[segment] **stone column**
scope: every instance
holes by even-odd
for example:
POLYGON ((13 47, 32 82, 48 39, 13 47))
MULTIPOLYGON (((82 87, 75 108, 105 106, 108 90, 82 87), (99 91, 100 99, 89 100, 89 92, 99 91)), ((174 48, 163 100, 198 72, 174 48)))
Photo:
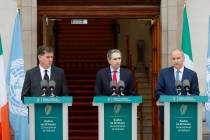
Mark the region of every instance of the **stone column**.
POLYGON ((182 26, 181 22, 182 18, 183 4, 182 0, 162 0, 161 3, 161 65, 162 63, 161 67, 166 67, 171 65, 170 58, 170 53, 173 49, 178 47, 179 49, 181 46, 181 30, 182 26))
POLYGON ((37 0, 21 0, 21 5, 20 9, 21 13, 21 17, 23 37, 23 44, 24 56, 25 68, 26 70, 32 68, 32 67, 37 65, 37 0))

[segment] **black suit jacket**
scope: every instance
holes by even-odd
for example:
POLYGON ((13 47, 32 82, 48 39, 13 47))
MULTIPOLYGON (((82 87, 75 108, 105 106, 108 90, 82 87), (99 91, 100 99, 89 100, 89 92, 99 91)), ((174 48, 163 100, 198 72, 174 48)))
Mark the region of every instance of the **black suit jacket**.
MULTIPOLYGON (((25 77, 24 83, 23 85, 21 98, 23 101, 23 97, 26 96, 41 96, 42 94, 41 87, 40 83, 42 79, 41 76, 40 70, 38 66, 27 71, 25 77)), ((55 92, 53 93, 57 96, 66 96, 68 95, 68 91, 67 84, 65 78, 64 70, 60 68, 53 66, 51 68, 51 75, 50 80, 54 80, 56 83, 55 92)))
MULTIPOLYGON (((111 73, 111 69, 109 68, 110 67, 106 68, 99 70, 96 76, 95 93, 98 96, 110 96, 112 95, 112 91, 110 87, 110 82, 112 79, 111 73)), ((130 70, 122 68, 120 68, 120 80, 124 81, 125 84, 124 93, 126 96, 130 96, 135 95, 134 84, 134 82, 132 74, 130 70)))
MULTIPOLYGON (((156 92, 155 90, 156 98, 158 99, 160 95, 177 95, 177 90, 175 84, 174 67, 169 67, 161 70, 160 73, 159 78, 157 83, 156 92)), ((190 90, 191 94, 195 95, 199 95, 199 89, 198 80, 196 72, 193 71, 185 67, 184 66, 183 76, 182 74, 182 79, 181 81, 185 80, 189 80, 190 84, 190 90)), ((163 112, 163 107, 160 107, 160 120, 163 121, 164 119, 163 112)))

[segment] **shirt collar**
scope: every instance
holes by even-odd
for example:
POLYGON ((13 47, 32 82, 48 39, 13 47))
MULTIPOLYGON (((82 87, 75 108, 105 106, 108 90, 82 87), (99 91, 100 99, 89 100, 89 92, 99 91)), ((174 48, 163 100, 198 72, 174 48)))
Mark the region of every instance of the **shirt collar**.
POLYGON ((44 69, 40 64, 39 67, 42 73, 43 72, 46 70, 48 70, 49 73, 51 71, 51 67, 47 68, 49 69, 44 69))
POLYGON ((120 68, 119 68, 116 70, 114 70, 110 65, 111 72, 117 71, 117 73, 120 73, 120 68))
MULTIPOLYGON (((184 69, 184 65, 180 70, 179 68, 180 73, 183 73, 184 69)), ((174 72, 178 71, 177 70, 174 66, 174 72)))

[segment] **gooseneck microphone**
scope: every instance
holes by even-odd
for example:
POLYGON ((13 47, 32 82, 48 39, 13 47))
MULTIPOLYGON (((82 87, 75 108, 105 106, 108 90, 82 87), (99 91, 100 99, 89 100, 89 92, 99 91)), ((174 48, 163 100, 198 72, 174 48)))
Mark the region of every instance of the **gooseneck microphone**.
POLYGON ((182 95, 182 85, 181 81, 177 80, 176 79, 175 83, 178 95, 182 95))
POLYGON ((50 80, 49 83, 49 89, 50 95, 48 96, 55 96, 55 90, 56 84, 54 80, 50 80))
POLYGON ((191 95, 190 92, 190 84, 189 80, 183 80, 183 86, 184 90, 186 93, 186 95, 191 95))
POLYGON ((48 81, 47 80, 43 80, 40 82, 42 94, 41 96, 46 96, 47 94, 48 85, 48 81))
POLYGON ((111 80, 113 81, 110 81, 110 87, 112 91, 112 96, 117 96, 116 91, 117 82, 115 80, 111 80))
POLYGON ((121 81, 118 82, 118 86, 119 90, 118 89, 120 96, 124 96, 124 91, 125 85, 124 81, 119 80, 121 81))

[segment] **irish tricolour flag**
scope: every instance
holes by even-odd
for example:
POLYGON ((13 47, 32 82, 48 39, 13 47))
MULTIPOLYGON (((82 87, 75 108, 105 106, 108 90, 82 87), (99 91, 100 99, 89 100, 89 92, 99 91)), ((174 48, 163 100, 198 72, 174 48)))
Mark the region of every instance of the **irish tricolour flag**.
POLYGON ((1 35, 0 38, 0 140, 9 140, 11 139, 10 135, 10 131, 8 115, 8 104, 7 99, 6 82, 4 70, 4 66, 3 53, 2 43, 1 40, 1 35))
POLYGON ((192 53, 191 44, 190 33, 188 20, 186 6, 184 6, 183 17, 183 22, 182 37, 182 44, 181 48, 184 53, 185 57, 185 61, 184 63, 185 67, 190 68, 188 69, 193 69, 193 62, 192 53))

